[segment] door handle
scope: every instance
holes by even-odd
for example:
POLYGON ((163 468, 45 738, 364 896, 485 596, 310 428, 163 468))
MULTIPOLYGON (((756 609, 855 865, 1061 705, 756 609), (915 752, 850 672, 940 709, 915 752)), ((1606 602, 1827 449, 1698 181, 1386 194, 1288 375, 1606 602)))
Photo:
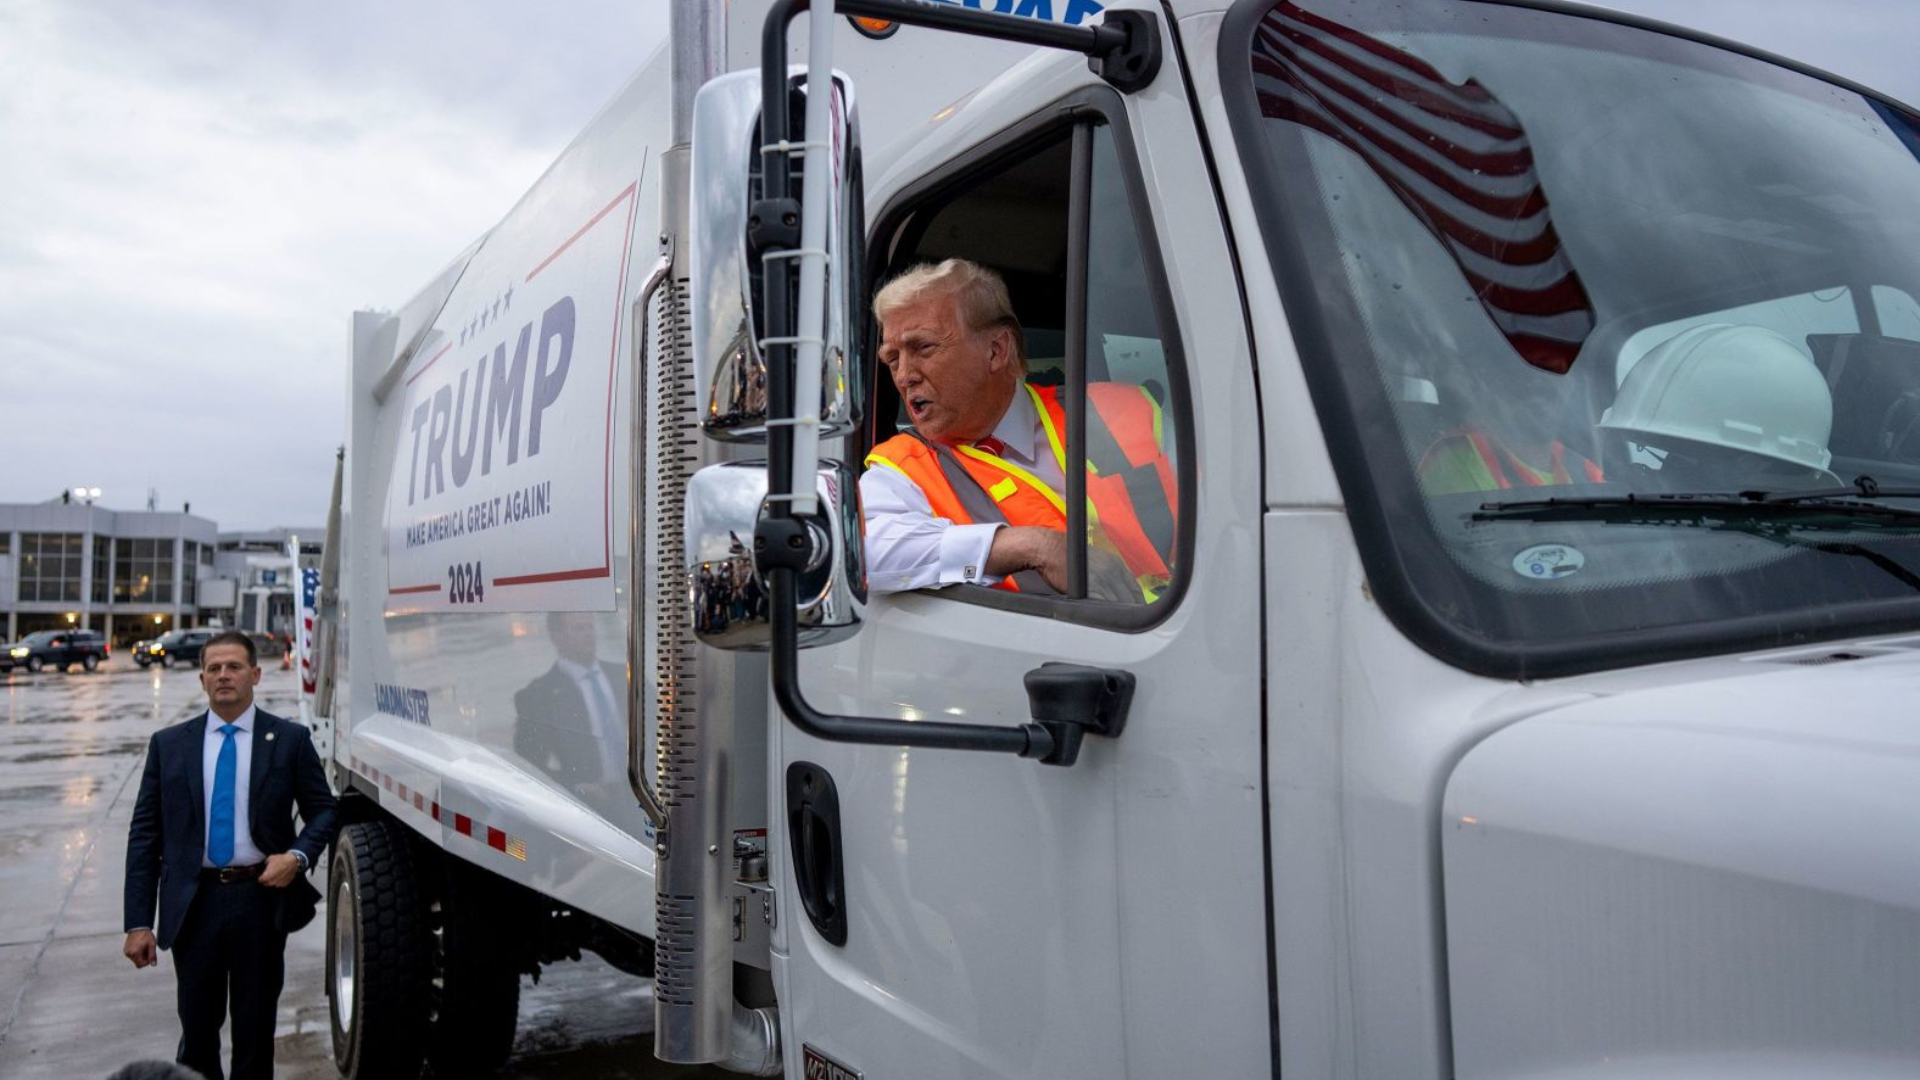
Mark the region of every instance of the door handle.
POLYGON ((819 765, 798 760, 789 765, 786 776, 788 824, 795 876, 802 906, 817 931, 832 945, 845 946, 848 932, 846 912, 840 814, 837 789, 830 774, 819 765))

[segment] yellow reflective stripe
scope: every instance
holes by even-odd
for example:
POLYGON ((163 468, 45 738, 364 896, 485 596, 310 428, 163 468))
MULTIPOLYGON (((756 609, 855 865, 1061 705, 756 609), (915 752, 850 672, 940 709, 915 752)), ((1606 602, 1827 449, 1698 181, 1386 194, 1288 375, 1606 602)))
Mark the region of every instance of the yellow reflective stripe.
POLYGON ((1163 412, 1159 404, 1142 385, 1138 388, 1142 396, 1148 403, 1152 411, 1152 428, 1155 446, 1164 449, 1163 422, 1163 412))
POLYGON ((877 453, 870 453, 865 459, 865 464, 869 467, 876 465, 881 465, 891 469, 911 482, 912 478, 895 462, 877 453))
MULTIPOLYGON (((952 447, 958 452, 1005 471, 1023 481, 1040 493, 1064 516, 1066 512, 1063 497, 1037 476, 1004 459, 988 453, 970 445, 960 444, 952 447)), ((1097 514, 1089 497, 1088 510, 1090 524, 1097 524, 1097 514)))
POLYGON ((1017 483, 1010 475, 991 487, 988 493, 996 503, 1004 500, 1014 494, 1018 488, 1017 483))
POLYGON ((1050 446, 1054 453, 1057 463, 1063 474, 1066 470, 1066 451, 1063 438, 1055 427, 1049 411, 1036 388, 1031 384, 1023 384, 1033 401, 1034 406, 1040 418, 1050 446))

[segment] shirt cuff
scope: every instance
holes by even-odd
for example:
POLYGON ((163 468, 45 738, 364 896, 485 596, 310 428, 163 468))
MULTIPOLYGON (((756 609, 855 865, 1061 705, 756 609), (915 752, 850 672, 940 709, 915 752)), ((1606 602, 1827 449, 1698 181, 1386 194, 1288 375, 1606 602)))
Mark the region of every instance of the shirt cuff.
POLYGON ((1000 580, 998 576, 986 573, 987 559, 996 533, 1003 525, 999 523, 952 525, 941 532, 936 582, 942 586, 962 583, 992 585, 1000 580))

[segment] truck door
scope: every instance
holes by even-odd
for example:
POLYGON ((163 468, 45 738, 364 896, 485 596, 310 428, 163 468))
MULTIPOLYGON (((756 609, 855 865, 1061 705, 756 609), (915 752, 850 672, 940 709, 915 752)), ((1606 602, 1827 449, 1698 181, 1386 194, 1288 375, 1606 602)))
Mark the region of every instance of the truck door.
MULTIPOLYGON (((1125 603, 1013 593, 973 583, 902 592, 872 571, 865 629, 845 643, 802 653, 802 681, 816 706, 856 715, 1014 725, 1031 718, 1023 677, 1049 660, 1131 672, 1138 682, 1124 731, 1115 739, 1089 737, 1075 766, 1054 768, 1008 755, 826 743, 775 721, 773 846, 780 865, 775 958, 788 1060, 802 1059, 802 1075, 834 1075, 828 1062, 869 1077, 1189 1076, 1198 1061, 1216 1076, 1265 1075, 1271 1067, 1263 850, 1258 414, 1232 259, 1179 76, 1170 60, 1148 101, 1087 84, 1084 63, 1062 63, 1043 87, 968 107, 953 127, 999 133, 954 151, 909 188, 878 194, 870 272, 880 281, 911 264, 964 256, 999 272, 1025 331, 1030 384, 1070 404, 1072 351, 1085 363, 1081 383, 1149 414, 1177 487, 1159 530, 1168 571, 1125 603)), ((906 423, 885 370, 877 365, 872 444, 906 423)), ((1087 438, 1094 469, 1102 469, 1100 439, 1087 438)))

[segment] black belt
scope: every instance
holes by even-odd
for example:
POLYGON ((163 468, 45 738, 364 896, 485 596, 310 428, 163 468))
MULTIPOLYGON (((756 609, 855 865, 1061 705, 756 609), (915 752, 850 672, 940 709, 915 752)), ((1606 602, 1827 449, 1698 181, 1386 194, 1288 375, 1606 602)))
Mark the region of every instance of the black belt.
POLYGON ((223 884, 257 880, 263 873, 264 863, 251 864, 213 868, 203 868, 200 872, 201 881, 223 884))

